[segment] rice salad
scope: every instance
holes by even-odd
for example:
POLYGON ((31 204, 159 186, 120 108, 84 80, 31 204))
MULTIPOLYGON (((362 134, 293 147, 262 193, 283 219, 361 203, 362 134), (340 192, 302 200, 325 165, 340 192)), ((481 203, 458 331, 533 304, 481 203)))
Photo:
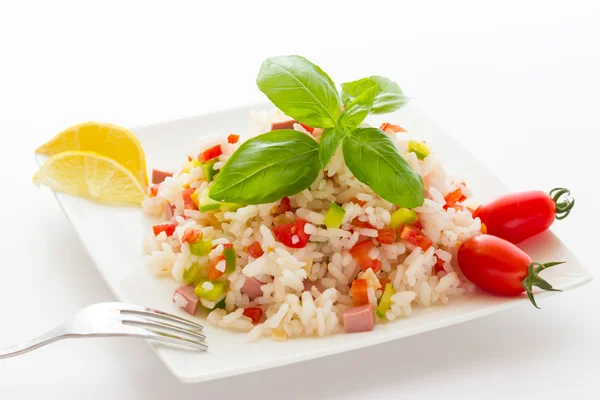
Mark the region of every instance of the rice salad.
MULTIPOLYGON (((144 213, 164 220, 147 233, 143 245, 151 269, 158 276, 171 277, 181 285, 173 294, 173 302, 192 315, 205 311, 210 324, 223 328, 247 332, 253 340, 266 336, 277 340, 301 336, 326 336, 340 331, 355 332, 372 330, 374 325, 411 316, 413 308, 445 304, 475 288, 459 271, 456 262, 456 251, 461 242, 481 233, 483 225, 468 206, 471 193, 464 182, 447 174, 436 153, 417 137, 396 125, 384 124, 379 128, 396 143, 398 151, 413 171, 422 177, 424 192, 423 205, 411 209, 400 207, 384 199, 355 177, 345 163, 342 148, 337 149, 311 185, 297 194, 264 204, 246 205, 214 202, 207 194, 215 177, 242 143, 238 135, 216 134, 204 137, 190 153, 182 168, 172 174, 155 171, 155 182, 143 204, 144 213)), ((278 109, 252 113, 254 136, 286 126, 319 142, 324 130, 299 123, 278 109)))

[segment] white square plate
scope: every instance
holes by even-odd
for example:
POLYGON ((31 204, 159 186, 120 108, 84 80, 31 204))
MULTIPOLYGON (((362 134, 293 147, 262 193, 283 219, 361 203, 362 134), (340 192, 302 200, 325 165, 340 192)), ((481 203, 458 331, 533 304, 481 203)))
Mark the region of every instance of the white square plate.
MULTIPOLYGON (((377 325, 374 331, 354 334, 339 334, 324 338, 307 338, 276 342, 266 339, 253 343, 248 342, 246 335, 227 331, 204 324, 210 350, 204 354, 151 343, 155 352, 177 378, 186 382, 205 381, 288 364, 373 345, 439 328, 491 314, 530 301, 524 296, 513 298, 498 298, 479 292, 444 305, 414 310, 413 316, 386 324, 377 325)), ((142 215, 141 209, 102 206, 83 199, 57 193, 56 198, 106 282, 119 300, 155 308, 189 317, 172 303, 171 297, 176 284, 172 279, 157 279, 146 266, 141 246, 142 231, 149 228, 151 221, 142 215)), ((262 105, 225 111, 133 129, 145 149, 149 166, 167 170, 174 169, 181 164, 185 151, 203 135, 214 132, 249 134, 251 125, 250 110, 269 107, 262 105)), ((441 156, 447 169, 456 175, 465 179, 478 201, 485 201, 507 192, 508 188, 481 163, 416 109, 414 102, 397 113, 367 120, 377 127, 384 119, 400 124, 410 132, 425 139, 441 156)), ((566 264, 544 271, 544 277, 556 287, 563 290, 572 289, 589 282, 592 278, 590 274, 554 234, 547 232, 524 243, 522 247, 535 260, 543 262, 554 260, 566 261, 566 264)), ((545 292, 538 297, 552 296, 555 292, 545 292)), ((38 163, 43 162, 43 157, 37 156, 38 163)))

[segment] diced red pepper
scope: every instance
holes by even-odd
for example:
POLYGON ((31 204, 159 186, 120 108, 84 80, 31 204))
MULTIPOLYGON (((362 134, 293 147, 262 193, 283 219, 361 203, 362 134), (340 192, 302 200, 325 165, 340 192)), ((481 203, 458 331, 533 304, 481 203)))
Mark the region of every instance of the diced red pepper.
POLYGON ((240 136, 236 134, 230 134, 228 137, 228 143, 233 144, 237 143, 239 140, 240 136))
POLYGON ((360 200, 355 197, 353 197, 349 199, 349 201, 355 203, 355 204, 359 204, 361 207, 365 205, 366 203, 366 201, 364 201, 360 200))
POLYGON ((441 258, 437 257, 436 258, 437 260, 435 266, 434 264, 434 268, 435 274, 445 271, 444 266, 443 267, 444 262, 441 258))
POLYGON ((389 283, 392 281, 388 278, 386 277, 382 277, 378 279, 381 285, 381 288, 379 288, 383 291, 387 283, 389 283))
POLYGON ((188 162, 191 162, 193 159, 191 156, 187 156, 188 162))
POLYGON ((150 195, 148 196, 152 197, 157 196, 158 191, 159 187, 159 185, 157 184, 155 185, 151 185, 150 188, 150 195))
POLYGON ((161 224, 153 226, 153 231, 155 236, 158 236, 161 232, 165 232, 168 237, 172 236, 177 226, 177 224, 173 223, 167 223, 165 224, 161 224))
POLYGON ((252 307, 250 308, 245 308, 243 312, 243 315, 251 319, 253 324, 255 324, 259 323, 262 316, 262 309, 257 307, 252 307))
POLYGON ((467 197, 463 194, 458 201, 459 202, 463 202, 468 199, 467 198, 467 197))
POLYGON ((224 244, 223 243, 223 247, 224 249, 228 248, 232 248, 233 246, 232 244, 228 243, 224 244))
POLYGON ((289 197, 283 197, 280 202, 279 209, 283 212, 291 211, 291 205, 289 197))
POLYGON ((423 228, 423 226, 419 218, 415 223, 412 224, 412 226, 420 230, 424 229, 423 228))
POLYGON ((264 253, 261 246, 259 242, 253 242, 248 248, 247 250, 250 256, 254 258, 258 258, 262 256, 264 253))
POLYGON ((211 160, 221 155, 222 154, 222 150, 220 145, 216 145, 206 150, 199 155, 199 161, 204 162, 211 160))
POLYGON ((364 221, 362 221, 357 218, 356 218, 350 223, 354 226, 358 228, 364 228, 371 229, 375 229, 375 227, 369 223, 364 221))
POLYGON ((282 224, 275 227, 274 230, 275 237, 282 243, 287 246, 293 248, 302 248, 306 246, 309 240, 310 236, 309 234, 305 233, 304 228, 307 222, 305 219, 298 218, 294 223, 282 224))
POLYGON ((187 209, 194 210, 198 210, 198 208, 196 204, 191 197, 191 195, 195 192, 195 188, 187 188, 182 191, 182 195, 184 202, 184 208, 187 209))
POLYGON ((389 123, 384 123, 380 126, 380 130, 384 131, 385 132, 389 129, 393 131, 395 133, 403 132, 407 132, 405 129, 398 125, 394 125, 389 123))
POLYGON ((214 281, 216 280, 224 274, 225 273, 221 271, 217 269, 216 270, 216 265, 221 261, 225 261, 225 257, 223 256, 219 256, 210 261, 211 262, 207 265, 206 269, 209 280, 214 281))
POLYGON ((181 240, 182 243, 194 243, 200 239, 202 238, 202 232, 198 230, 189 228, 185 230, 181 240))
POLYGON ((396 237, 394 230, 391 228, 384 228, 378 230, 378 234, 377 239, 380 243, 385 244, 391 244, 395 242, 395 235, 396 237))
POLYGON ((358 243, 349 251, 352 256, 357 262, 360 268, 365 271, 372 267, 374 272, 378 272, 381 268, 381 262, 378 260, 374 260, 368 257, 368 253, 374 246, 373 242, 369 239, 358 243))
POLYGON ((424 251, 428 250, 434 243, 424 234, 418 229, 414 226, 404 225, 397 230, 399 230, 398 234, 401 239, 413 245, 413 246, 420 247, 424 251))
POLYGON ((353 300, 354 306, 360 306, 364 305, 369 304, 368 293, 368 283, 366 279, 355 279, 352 283, 349 293, 353 300))
POLYGON ((448 209, 449 207, 453 207, 463 196, 462 191, 460 188, 456 188, 456 189, 449 193, 444 197, 446 204, 444 205, 444 209, 448 209))
POLYGON ((314 128, 302 123, 299 123, 303 128, 311 134, 314 132, 314 128))

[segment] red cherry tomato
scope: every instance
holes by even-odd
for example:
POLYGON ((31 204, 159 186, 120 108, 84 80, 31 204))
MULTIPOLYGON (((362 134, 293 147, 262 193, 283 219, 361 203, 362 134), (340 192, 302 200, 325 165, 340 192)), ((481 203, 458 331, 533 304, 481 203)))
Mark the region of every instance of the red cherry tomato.
POLYGON ((571 193, 566 189, 559 188, 551 190, 550 195, 541 191, 531 191, 506 195, 479 207, 473 212, 473 217, 479 217, 486 227, 488 234, 502 238, 516 244, 521 242, 548 229, 556 219, 566 218, 575 204, 575 200, 567 196, 571 193), (568 197, 564 200, 560 200, 563 195, 568 197))
POLYGON ((496 295, 505 296, 516 296, 526 291, 532 303, 537 307, 532 292, 532 287, 536 286, 546 290, 554 290, 550 284, 538 276, 539 272, 546 268, 559 264, 554 262, 543 264, 532 262, 530 257, 515 245, 503 239, 489 235, 478 235, 467 240, 458 248, 457 259, 461 270, 467 279, 483 290, 496 295))
POLYGON ((306 246, 309 240, 310 236, 309 234, 305 233, 304 228, 307 222, 306 220, 299 218, 295 222, 291 223, 278 225, 274 229, 274 234, 277 239, 278 240, 285 245, 292 248, 302 248, 306 246))
POLYGON ((262 315, 262 309, 257 307, 253 307, 249 308, 245 308, 243 312, 243 315, 250 318, 251 319, 253 324, 255 324, 259 323, 262 315))
POLYGON ((381 270, 382 265, 380 261, 372 259, 368 256, 369 251, 375 246, 371 239, 367 239, 354 245, 349 251, 352 256, 357 262, 361 270, 365 271, 371 268, 375 272, 381 270))

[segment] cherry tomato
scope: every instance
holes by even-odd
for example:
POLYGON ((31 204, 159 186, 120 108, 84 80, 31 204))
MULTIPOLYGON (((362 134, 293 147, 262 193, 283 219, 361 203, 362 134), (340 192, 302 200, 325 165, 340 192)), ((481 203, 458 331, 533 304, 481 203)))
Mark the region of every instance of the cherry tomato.
POLYGON ((310 236, 309 234, 305 233, 304 228, 307 222, 305 219, 298 218, 294 223, 282 224, 275 227, 274 230, 275 237, 282 243, 287 246, 293 248, 302 248, 306 246, 309 240, 310 236))
POLYGON ((473 213, 473 217, 479 217, 486 227, 488 234, 502 238, 517 244, 548 229, 556 219, 566 218, 575 204, 575 200, 567 196, 571 193, 566 189, 559 188, 551 190, 550 195, 541 191, 530 191, 505 195, 487 204, 481 206, 473 213), (564 200, 560 200, 563 195, 568 197, 564 200))
POLYGON ((380 243, 385 244, 391 244, 395 242, 395 235, 396 237, 394 230, 391 228, 384 228, 378 230, 378 234, 377 239, 380 243))
POLYGON ((440 272, 444 272, 445 270, 443 265, 444 263, 444 261, 440 258, 436 256, 436 265, 435 263, 434 268, 435 274, 436 274, 440 272))
POLYGON ((199 155, 199 161, 204 162, 211 160, 221 155, 222 154, 222 150, 220 145, 216 145, 206 150, 199 155))
POLYGON ((259 242, 253 242, 248 248, 247 250, 250 256, 254 258, 258 258, 262 256, 264 253, 261 246, 259 242))
POLYGON ((262 315, 262 309, 257 307, 252 307, 250 308, 245 308, 242 314, 247 317, 251 319, 253 324, 255 324, 259 323, 262 315))
POLYGON ((352 283, 349 293, 353 300, 355 306, 360 306, 364 305, 369 304, 368 293, 367 295, 368 285, 367 280, 363 279, 355 279, 352 283))
POLYGON ((350 224, 358 228, 375 229, 375 227, 369 223, 364 221, 362 221, 357 218, 355 218, 350 224))
POLYGON ((153 232, 155 236, 158 236, 161 232, 165 232, 168 237, 172 235, 174 233, 175 229, 178 225, 174 223, 167 223, 165 224, 161 224, 153 226, 153 232))
POLYGON ((543 264, 533 262, 529 256, 515 245, 503 239, 493 236, 484 234, 467 239, 458 249, 457 258, 460 268, 465 277, 481 289, 493 294, 503 296, 516 296, 526 291, 532 303, 537 307, 532 292, 532 287, 536 286, 546 290, 556 290, 538 275, 542 270, 561 263, 554 262, 543 264))

